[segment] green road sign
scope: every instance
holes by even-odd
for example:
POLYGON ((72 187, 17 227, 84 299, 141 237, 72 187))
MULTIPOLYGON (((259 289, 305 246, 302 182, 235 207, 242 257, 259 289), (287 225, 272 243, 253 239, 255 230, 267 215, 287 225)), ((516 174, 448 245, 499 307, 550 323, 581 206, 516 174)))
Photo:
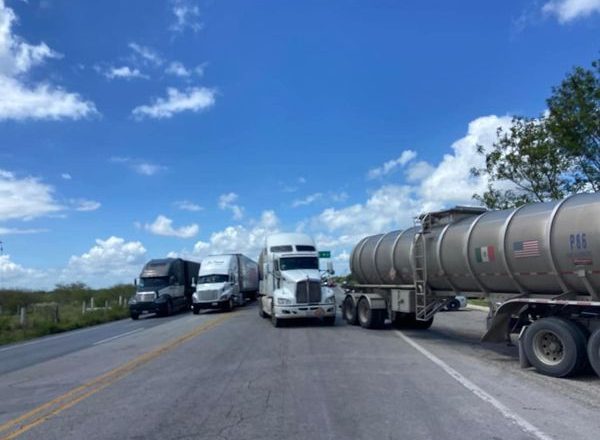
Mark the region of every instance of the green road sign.
POLYGON ((331 258, 331 252, 329 251, 320 251, 318 252, 319 258, 331 258))

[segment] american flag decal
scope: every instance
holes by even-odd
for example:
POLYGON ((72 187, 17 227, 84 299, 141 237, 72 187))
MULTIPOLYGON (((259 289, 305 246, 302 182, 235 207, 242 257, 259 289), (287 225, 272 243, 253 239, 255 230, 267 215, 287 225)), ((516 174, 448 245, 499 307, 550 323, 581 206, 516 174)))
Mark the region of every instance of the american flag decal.
POLYGON ((527 240, 525 241, 518 241, 513 243, 513 250, 515 258, 523 258, 540 256, 539 240, 527 240))

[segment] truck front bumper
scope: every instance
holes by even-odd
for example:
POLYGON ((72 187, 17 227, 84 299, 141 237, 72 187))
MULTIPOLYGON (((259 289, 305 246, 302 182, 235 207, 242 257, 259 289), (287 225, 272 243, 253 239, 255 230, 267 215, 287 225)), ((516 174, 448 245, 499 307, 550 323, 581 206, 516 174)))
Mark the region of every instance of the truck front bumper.
POLYGON ((157 303, 157 302, 152 301, 150 302, 137 302, 134 304, 129 304, 130 314, 137 314, 139 315, 149 313, 162 313, 166 312, 167 308, 167 302, 161 302, 157 303))
POLYGON ((278 305, 274 306, 275 317, 279 319, 311 318, 316 318, 335 317, 336 309, 335 304, 329 303, 325 304, 317 304, 285 305, 278 305))
POLYGON ((195 310, 210 309, 223 309, 227 307, 229 302, 229 298, 225 298, 227 299, 220 300, 201 302, 194 302, 191 307, 195 310))

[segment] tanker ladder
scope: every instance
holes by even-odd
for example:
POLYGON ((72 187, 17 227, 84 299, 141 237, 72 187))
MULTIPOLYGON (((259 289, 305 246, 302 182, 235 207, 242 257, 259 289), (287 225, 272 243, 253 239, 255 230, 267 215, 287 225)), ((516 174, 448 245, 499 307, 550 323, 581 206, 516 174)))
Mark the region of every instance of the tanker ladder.
POLYGON ((427 255, 426 251, 427 247, 426 239, 427 241, 431 228, 431 217, 427 214, 420 218, 421 231, 416 234, 413 246, 414 251, 413 253, 414 263, 413 268, 415 299, 415 318, 419 321, 428 321, 442 308, 449 302, 449 298, 439 299, 432 293, 427 281, 427 255))

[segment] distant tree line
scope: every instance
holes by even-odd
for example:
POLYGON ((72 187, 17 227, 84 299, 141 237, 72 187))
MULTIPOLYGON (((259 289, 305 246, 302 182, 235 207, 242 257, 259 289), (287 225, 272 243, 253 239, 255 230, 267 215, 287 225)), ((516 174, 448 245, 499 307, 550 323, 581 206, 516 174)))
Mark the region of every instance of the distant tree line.
POLYGON ((506 209, 532 202, 540 202, 560 199, 574 193, 600 191, 600 58, 592 63, 590 68, 575 67, 557 87, 553 87, 551 96, 547 100, 547 111, 538 118, 515 116, 509 129, 498 128, 498 137, 490 150, 478 145, 478 153, 485 157, 485 166, 471 169, 472 176, 487 176, 489 182, 486 192, 472 196, 490 209, 506 209))

